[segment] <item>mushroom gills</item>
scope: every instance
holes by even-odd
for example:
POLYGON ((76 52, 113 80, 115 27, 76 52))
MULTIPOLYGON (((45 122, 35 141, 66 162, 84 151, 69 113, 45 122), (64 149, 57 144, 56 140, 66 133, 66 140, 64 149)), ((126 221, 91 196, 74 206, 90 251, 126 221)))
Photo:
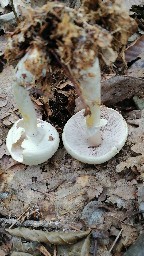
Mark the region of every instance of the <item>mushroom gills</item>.
POLYGON ((23 119, 21 119, 16 122, 10 130, 7 137, 6 142, 6 143, 8 150, 13 158, 15 160, 21 163, 29 165, 36 165, 46 161, 55 153, 59 145, 59 137, 58 133, 54 127, 50 124, 46 122, 41 120, 37 120, 37 134, 33 136, 31 136, 27 135, 24 128, 23 119))

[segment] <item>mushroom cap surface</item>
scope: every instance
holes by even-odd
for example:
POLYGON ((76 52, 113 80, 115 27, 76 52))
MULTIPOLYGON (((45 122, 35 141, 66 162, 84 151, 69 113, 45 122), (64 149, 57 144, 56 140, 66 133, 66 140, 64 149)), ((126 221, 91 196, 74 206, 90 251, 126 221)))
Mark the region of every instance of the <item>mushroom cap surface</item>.
POLYGON ((105 162, 109 160, 117 154, 125 144, 128 134, 128 130, 126 121, 123 118, 121 114, 115 110, 108 108, 104 106, 101 106, 101 118, 107 121, 106 125, 100 128, 102 138, 102 142, 99 146, 95 147, 94 146, 90 146, 88 140, 88 136, 86 122, 84 115, 84 110, 82 110, 77 113, 69 119, 64 128, 63 135, 62 134, 63 143, 67 151, 71 156, 80 161, 85 163, 92 164, 100 164, 105 162))
POLYGON ((33 136, 30 136, 26 135, 24 125, 23 119, 20 119, 13 125, 9 132, 7 136, 6 143, 8 150, 10 153, 13 159, 24 164, 29 165, 35 165, 40 164, 46 161, 53 156, 56 151, 57 151, 59 144, 59 135, 55 128, 50 124, 46 122, 41 120, 37 120, 37 134, 33 136))

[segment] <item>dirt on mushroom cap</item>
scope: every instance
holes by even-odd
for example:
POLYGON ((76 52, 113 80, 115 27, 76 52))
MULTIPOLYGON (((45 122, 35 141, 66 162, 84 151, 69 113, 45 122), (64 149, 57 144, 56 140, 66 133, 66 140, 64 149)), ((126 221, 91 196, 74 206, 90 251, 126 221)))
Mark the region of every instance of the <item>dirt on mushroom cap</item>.
POLYGON ((117 0, 104 0, 106 1, 98 0, 83 0, 83 5, 84 11, 87 15, 88 23, 89 21, 93 24, 97 24, 104 28, 108 31, 113 35, 112 43, 111 44, 113 49, 117 51, 118 53, 122 47, 126 45, 129 36, 136 30, 137 26, 136 22, 129 16, 129 12, 128 12, 124 1, 122 0, 121 1, 117 0))
MULTIPOLYGON (((135 23, 129 16, 126 10, 122 11, 123 5, 116 0, 114 1, 96 1, 84 0, 81 8, 77 10, 67 7, 61 3, 49 2, 45 5, 43 7, 34 9, 30 8, 22 15, 23 19, 15 30, 10 36, 8 46, 5 52, 5 57, 11 62, 22 57, 28 49, 29 47, 33 47, 37 44, 42 46, 51 60, 55 59, 57 61, 68 67, 77 78, 79 78, 81 69, 85 69, 92 64, 96 56, 98 56, 106 62, 108 55, 109 62, 113 62, 116 59, 117 55, 114 51, 119 51, 126 43, 129 35, 135 27, 135 23)), ((49 67, 51 63, 48 64, 48 73, 49 71, 49 67)), ((36 78, 37 74, 35 74, 36 78)))

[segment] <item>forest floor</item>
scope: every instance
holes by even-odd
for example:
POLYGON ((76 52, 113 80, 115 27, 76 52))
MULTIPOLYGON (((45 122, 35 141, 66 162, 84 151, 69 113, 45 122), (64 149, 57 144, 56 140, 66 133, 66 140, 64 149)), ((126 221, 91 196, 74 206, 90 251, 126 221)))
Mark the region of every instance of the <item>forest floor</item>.
MULTIPOLYGON (((27 166, 14 161, 7 150, 6 145, 6 137, 9 130, 16 120, 20 118, 19 112, 13 98, 12 89, 12 85, 14 78, 14 67, 6 65, 0 74, 0 256, 17 255, 24 255, 71 256, 69 255, 82 256, 83 244, 85 245, 85 251, 90 251, 90 255, 96 256, 122 256, 143 231, 144 214, 144 112, 143 108, 144 100, 143 96, 144 92, 144 84, 143 79, 144 75, 144 57, 142 56, 133 67, 129 69, 125 75, 109 74, 103 75, 102 90, 102 102, 107 106, 118 110, 123 116, 127 122, 129 133, 126 143, 120 152, 114 157, 106 163, 98 165, 90 165, 82 163, 76 160, 69 155, 61 144, 58 150, 50 160, 37 166, 27 166), (77 232, 88 230, 91 232, 90 244, 85 242, 87 238, 82 239, 81 252, 77 247, 77 242, 72 246, 52 246, 38 242, 36 243, 23 238, 18 238, 12 234, 12 229, 22 227, 27 228, 27 232, 32 229, 34 230, 53 231, 58 235, 58 231, 67 232, 72 236, 77 232), (5 229, 11 228, 10 235, 5 229), (110 96, 115 91, 115 97, 110 96)), ((49 120, 45 112, 45 108, 32 91, 31 96, 36 109, 38 118, 49 120)), ((3 34, 0 38, 0 51, 3 52, 6 44, 6 39, 3 34)), ((71 85, 70 81, 60 80, 61 85, 66 83, 71 85)))

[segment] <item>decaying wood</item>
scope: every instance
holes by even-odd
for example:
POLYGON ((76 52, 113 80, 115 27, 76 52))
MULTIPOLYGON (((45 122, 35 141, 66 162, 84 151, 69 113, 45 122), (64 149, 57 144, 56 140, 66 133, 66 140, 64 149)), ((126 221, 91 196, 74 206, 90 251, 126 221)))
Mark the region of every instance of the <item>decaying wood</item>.
POLYGON ((22 223, 19 221, 13 218, 11 219, 4 218, 0 218, 0 226, 5 227, 9 227, 10 225, 14 225, 16 227, 21 227, 19 226, 30 228, 28 227, 32 227, 37 229, 38 228, 46 228, 51 230, 54 229, 58 229, 56 230, 62 229, 62 225, 61 223, 57 221, 58 222, 50 221, 51 222, 47 221, 39 221, 27 220, 22 223))

